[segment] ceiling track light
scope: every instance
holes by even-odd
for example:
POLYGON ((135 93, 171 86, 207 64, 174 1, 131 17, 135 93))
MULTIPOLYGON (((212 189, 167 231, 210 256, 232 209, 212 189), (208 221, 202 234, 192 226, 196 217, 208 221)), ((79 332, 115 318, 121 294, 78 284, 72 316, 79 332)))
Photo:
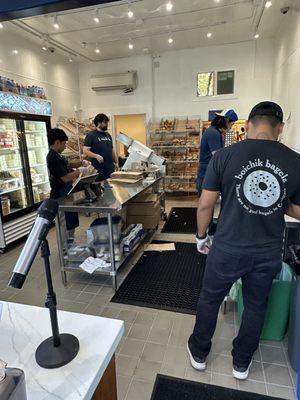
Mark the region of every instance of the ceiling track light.
POLYGON ((167 11, 171 11, 173 8, 173 4, 169 1, 166 5, 166 9, 167 11))
POLYGON ((255 39, 258 39, 260 37, 259 33, 256 33, 254 36, 255 39))
POLYGON ((95 48, 95 52, 96 54, 100 54, 100 51, 98 43, 97 43, 95 48))
POLYGON ((2 23, 0 23, 0 29, 3 29, 4 27, 2 23))
POLYGON ((100 22, 99 13, 99 9, 96 9, 96 14, 94 18, 93 17, 94 22, 98 24, 100 22))
POLYGON ((18 50, 14 49, 13 51, 12 49, 12 53, 15 55, 19 54, 18 53, 18 50))
POLYGON ((265 6, 266 8, 270 8, 272 6, 272 2, 273 1, 270 0, 266 1, 265 6))
POLYGON ((128 46, 131 51, 134 47, 134 45, 130 42, 128 46))
POLYGON ((73 61, 73 60, 70 56, 69 61, 71 64, 73 61))
POLYGON ((170 36, 168 39, 168 43, 171 44, 173 44, 174 41, 172 37, 170 36))
POLYGON ((47 51, 48 47, 47 46, 47 42, 45 38, 43 39, 42 50, 47 51))
POLYGON ((132 10, 129 9, 127 14, 129 18, 133 18, 134 14, 132 10))
POLYGON ((208 37, 206 38, 211 38, 212 37, 212 33, 210 32, 208 32, 206 36, 208 37))
POLYGON ((60 27, 58 22, 58 18, 56 15, 54 18, 53 26, 55 29, 59 29, 60 27))

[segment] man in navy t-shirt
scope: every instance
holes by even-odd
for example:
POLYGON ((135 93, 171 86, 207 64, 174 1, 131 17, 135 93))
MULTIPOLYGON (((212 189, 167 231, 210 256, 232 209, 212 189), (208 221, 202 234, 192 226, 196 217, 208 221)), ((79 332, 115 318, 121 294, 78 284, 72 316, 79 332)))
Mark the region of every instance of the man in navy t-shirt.
POLYGON ((105 114, 99 114, 94 118, 94 122, 96 129, 93 131, 89 132, 85 138, 83 151, 84 155, 90 158, 93 166, 97 170, 99 175, 96 180, 103 181, 109 178, 112 173, 118 165, 118 160, 115 152, 113 148, 113 144, 111 135, 107 131, 109 119, 105 114))
POLYGON ((206 369, 206 360, 211 348, 211 342, 216 326, 220 305, 234 282, 241 278, 243 287, 244 311, 240 328, 237 336, 233 342, 233 376, 237 379, 247 379, 254 353, 257 349, 264 322, 268 297, 274 279, 282 267, 282 252, 285 223, 285 214, 300 220, 300 155, 278 141, 283 129, 283 111, 278 104, 271 102, 263 102, 253 107, 246 124, 247 139, 216 152, 208 166, 203 184, 203 189, 199 202, 197 217, 198 229, 196 240, 199 253, 208 254, 201 293, 198 304, 196 322, 193 333, 188 341, 188 350, 192 365, 195 369, 202 370, 206 369), (212 247, 210 238, 207 234, 207 228, 211 219, 215 204, 221 192, 222 199, 221 210, 212 247))
POLYGON ((216 116, 212 122, 210 127, 204 132, 201 139, 199 155, 200 160, 199 161, 198 176, 197 174, 196 187, 199 195, 200 195, 203 181, 205 176, 207 167, 214 153, 218 150, 224 147, 224 143, 223 136, 227 131, 231 129, 232 125, 238 120, 238 117, 234 110, 228 109, 216 114, 216 116))

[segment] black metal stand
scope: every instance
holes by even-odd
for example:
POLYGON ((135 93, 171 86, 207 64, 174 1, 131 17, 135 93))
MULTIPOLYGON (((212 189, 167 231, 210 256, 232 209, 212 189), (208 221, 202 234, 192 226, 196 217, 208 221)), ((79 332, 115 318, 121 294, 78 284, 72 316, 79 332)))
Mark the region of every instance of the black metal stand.
POLYGON ((70 334, 60 334, 59 331, 57 315, 57 307, 56 297, 53 288, 50 265, 49 259, 50 253, 49 247, 47 239, 43 239, 41 246, 41 256, 44 261, 46 276, 48 290, 45 305, 49 310, 52 330, 52 337, 48 338, 40 344, 36 351, 36 361, 41 367, 51 369, 60 367, 66 365, 75 358, 79 350, 79 342, 77 338, 70 334))

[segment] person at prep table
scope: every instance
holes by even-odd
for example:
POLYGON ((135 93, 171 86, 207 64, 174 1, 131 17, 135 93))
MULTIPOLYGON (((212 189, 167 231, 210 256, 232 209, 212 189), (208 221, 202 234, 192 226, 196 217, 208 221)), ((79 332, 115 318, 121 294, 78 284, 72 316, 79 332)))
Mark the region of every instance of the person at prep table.
POLYGON ((114 149, 113 148, 113 143, 111 135, 107 132, 109 119, 105 114, 98 114, 94 119, 95 130, 91 131, 86 135, 84 143, 83 152, 86 157, 90 158, 93 166, 99 174, 97 178, 98 181, 104 181, 108 179, 118 165, 118 159, 114 149))
MULTIPOLYGON (((57 199, 66 196, 72 186, 72 182, 78 178, 81 172, 80 169, 73 170, 69 168, 68 163, 61 153, 65 150, 68 137, 62 129, 54 128, 48 132, 48 141, 50 148, 47 157, 47 165, 49 173, 51 190, 50 195, 51 199, 57 199)), ((79 227, 79 221, 78 214, 74 212, 66 212, 65 215, 67 231, 68 231, 68 240, 73 242, 74 238, 75 228, 79 227)))

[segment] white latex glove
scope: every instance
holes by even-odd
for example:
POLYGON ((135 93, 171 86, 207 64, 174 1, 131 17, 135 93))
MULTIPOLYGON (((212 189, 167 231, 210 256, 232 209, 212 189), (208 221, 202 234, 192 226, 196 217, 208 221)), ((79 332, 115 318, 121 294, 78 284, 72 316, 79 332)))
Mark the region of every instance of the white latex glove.
POLYGON ((100 163, 104 163, 104 160, 102 156, 100 155, 96 155, 96 160, 100 163))
POLYGON ((206 255, 208 254, 212 245, 212 238, 208 235, 203 239, 198 239, 196 236, 197 250, 198 252, 206 255))
POLYGON ((82 163, 83 167, 90 167, 91 166, 91 162, 87 160, 83 160, 82 163))
POLYGON ((78 170, 80 171, 81 175, 81 176, 85 176, 89 175, 89 167, 79 167, 78 170))

